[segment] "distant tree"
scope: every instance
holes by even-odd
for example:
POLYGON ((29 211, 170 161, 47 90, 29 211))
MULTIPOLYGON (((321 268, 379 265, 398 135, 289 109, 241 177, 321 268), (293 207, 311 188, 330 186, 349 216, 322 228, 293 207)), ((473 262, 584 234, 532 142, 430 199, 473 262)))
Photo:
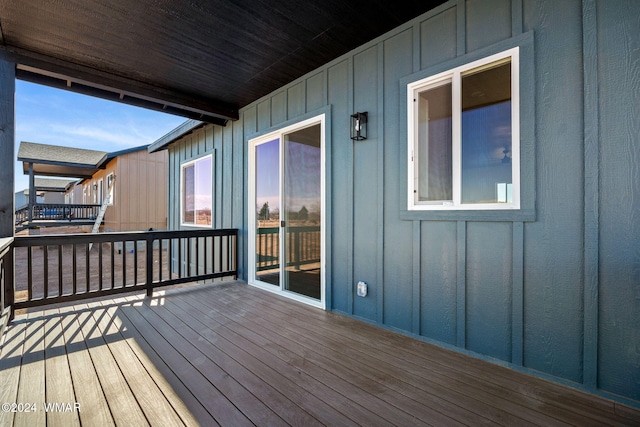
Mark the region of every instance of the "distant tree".
POLYGON ((307 208, 303 205, 299 211, 298 213, 298 217, 297 219, 305 221, 308 219, 309 213, 307 208))
POLYGON ((262 220, 269 220, 270 218, 270 212, 269 203, 267 202, 265 202, 260 210, 259 215, 259 219, 262 220))

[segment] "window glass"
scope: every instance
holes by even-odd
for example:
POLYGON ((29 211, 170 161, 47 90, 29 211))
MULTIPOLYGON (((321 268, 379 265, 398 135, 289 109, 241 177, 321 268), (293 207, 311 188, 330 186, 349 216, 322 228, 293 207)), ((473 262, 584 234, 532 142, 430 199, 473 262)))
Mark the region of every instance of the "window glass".
POLYGON ((212 226, 212 156, 207 156, 182 166, 182 223, 186 224, 212 226))
POLYGON ((511 144, 512 135, 511 118, 511 67, 509 62, 501 65, 475 72, 469 72, 462 76, 462 116, 462 203, 492 203, 507 202, 504 196, 498 197, 499 188, 508 188, 512 186, 511 144))
POLYGON ((212 165, 212 158, 209 156, 200 160, 195 163, 195 168, 194 199, 193 204, 196 214, 195 223, 199 225, 211 225, 212 214, 211 209, 212 203, 212 181, 211 177, 212 165))
POLYGON ((183 223, 187 223, 191 224, 195 223, 194 189, 194 181, 195 167, 194 164, 184 167, 183 172, 183 223))
POLYGON ((419 202, 428 201, 452 201, 452 109, 451 82, 445 82, 420 93, 417 100, 418 104, 418 138, 417 157, 418 169, 417 198, 419 202))

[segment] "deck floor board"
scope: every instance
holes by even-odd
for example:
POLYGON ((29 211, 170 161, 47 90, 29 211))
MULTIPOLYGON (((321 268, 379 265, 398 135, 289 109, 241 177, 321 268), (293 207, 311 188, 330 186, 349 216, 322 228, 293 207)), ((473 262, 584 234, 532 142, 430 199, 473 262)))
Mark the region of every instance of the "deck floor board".
MULTIPOLYGON (((355 404, 373 408, 372 411, 382 418, 388 417, 395 423, 418 425, 424 424, 424 416, 428 415, 429 423, 456 425, 454 418, 420 404, 413 400, 425 398, 422 394, 418 397, 416 391, 408 387, 400 387, 399 391, 391 387, 382 387, 379 378, 384 375, 364 375, 362 361, 355 366, 351 363, 344 364, 340 361, 344 359, 345 354, 337 354, 334 349, 342 347, 345 343, 330 343, 326 340, 314 341, 314 345, 305 347, 301 342, 309 341, 308 335, 298 333, 288 334, 284 332, 288 324, 278 322, 272 317, 265 319, 256 314, 255 318, 249 318, 238 313, 242 311, 242 306, 225 299, 205 305, 195 298, 184 298, 192 304, 193 308, 200 311, 202 316, 207 316, 206 310, 214 310, 217 317, 222 316, 234 323, 233 329, 285 362, 315 378, 326 378, 327 382, 337 385, 340 390, 344 390, 348 399, 353 399, 355 404)), ((450 408, 449 415, 462 408, 450 408)), ((215 317, 209 317, 210 321, 215 321, 215 317)))
POLYGON ((237 282, 225 284, 192 286, 156 292, 154 298, 132 295, 47 308, 18 316, 0 338, 0 403, 36 402, 39 410, 34 413, 0 412, 0 426, 75 425, 241 426, 392 425, 552 425, 600 425, 623 426, 640 425, 640 410, 465 355, 337 314, 310 307, 237 282), (43 403, 69 403, 80 402, 80 411, 42 411, 43 403))
MULTIPOLYGON (((28 322, 24 344, 25 348, 25 355, 22 360, 22 373, 20 377, 18 388, 17 402, 40 405, 45 401, 45 357, 43 320, 37 316, 32 316, 33 320, 28 322)), ((43 411, 37 411, 34 415, 29 412, 15 412, 14 426, 23 426, 27 427, 34 424, 43 425, 46 421, 46 413, 43 411)))
MULTIPOLYGON (((379 348, 359 350, 350 346, 353 336, 332 336, 332 329, 313 328, 303 324, 292 326, 290 320, 284 317, 269 316, 274 327, 284 340, 281 345, 288 349, 297 349, 299 356, 311 361, 360 387, 363 392, 376 389, 376 396, 410 413, 424 415, 426 409, 433 409, 428 418, 442 424, 453 425, 455 420, 463 423, 471 417, 476 417, 476 424, 493 424, 497 423, 527 425, 525 420, 506 411, 501 408, 488 405, 474 398, 475 394, 470 393, 466 396, 460 392, 459 387, 452 389, 446 381, 441 385, 432 378, 437 375, 432 366, 424 367, 431 373, 422 378, 416 376, 416 369, 421 367, 396 362, 395 356, 381 353, 379 348), (379 366, 386 366, 383 371, 379 366), (300 329, 306 332, 301 334, 300 329), (428 400, 428 405, 423 405, 428 400)), ((264 325, 267 319, 248 319, 247 329, 265 332, 264 325)), ((226 315, 234 316, 232 307, 237 309, 239 301, 235 305, 227 300, 225 305, 231 309, 226 315)), ((276 306, 269 305, 270 312, 277 310, 276 306)), ((460 385, 464 388, 468 388, 465 383, 460 385)))
POLYGON ((83 303, 77 306, 78 325, 88 348, 96 372, 116 425, 149 425, 147 420, 124 376, 120 370, 118 364, 108 346, 102 333, 97 326, 92 312, 83 303))
MULTIPOLYGON (((7 403, 12 404, 18 402, 17 398, 21 371, 22 354, 24 353, 24 344, 26 331, 28 323, 27 319, 21 319, 14 322, 5 332, 4 336, 0 338, 0 344, 3 346, 0 354, 0 404, 7 403)), ((2 410, 0 413, 0 425, 5 426, 12 426, 15 418, 15 412, 8 410, 2 410)))
MULTIPOLYGON (((353 334, 353 319, 319 311, 299 310, 300 306, 288 307, 276 300, 264 303, 252 287, 249 291, 238 295, 245 299, 253 299, 252 304, 264 305, 259 313, 270 312, 269 317, 291 324, 298 320, 297 328, 307 332, 298 336, 323 337, 332 337, 339 342, 346 340, 359 342, 359 346, 342 346, 350 353, 349 357, 356 357, 367 362, 373 359, 374 365, 387 364, 386 375, 395 372, 409 382, 419 386, 436 383, 481 402, 484 411, 490 410, 491 406, 504 409, 536 424, 558 423, 563 419, 570 419, 583 425, 591 424, 595 421, 613 425, 625 425, 625 420, 618 424, 610 415, 613 410, 612 402, 579 392, 567 393, 567 388, 518 372, 436 347, 427 353, 423 351, 423 343, 414 339, 402 353, 397 352, 398 345, 407 344, 401 335, 359 322, 357 333, 353 334), (313 315, 319 322, 307 321, 313 315), (485 374, 490 366, 492 375, 485 374), (549 393, 558 399, 548 399, 549 393), (531 412, 530 408, 542 408, 531 412), (513 393, 513 389, 518 389, 519 393, 513 393)), ((459 397, 453 396, 454 401, 464 404, 466 408, 474 408, 474 403, 459 397)), ((446 395, 446 390, 440 389, 437 395, 446 395)), ((224 295, 228 299, 236 290, 224 295)), ((321 341, 320 346, 327 345, 321 341)), ((514 423, 520 420, 512 419, 514 423)), ((485 416, 492 415, 485 412, 485 416)))
POLYGON ((177 426, 183 424, 181 420, 165 396, 130 347, 127 342, 109 317, 105 310, 98 307, 91 311, 96 325, 102 334, 128 385, 135 397, 150 425, 157 426, 169 424, 177 426))
POLYGON ((101 302, 91 303, 89 307, 96 308, 102 306, 115 326, 119 328, 122 335, 129 343, 132 349, 137 356, 145 365, 149 374, 158 385, 186 425, 201 425, 214 426, 218 424, 210 413, 193 394, 191 390, 185 384, 186 379, 182 379, 178 375, 180 371, 174 372, 166 362, 167 356, 158 354, 148 343, 145 339, 128 320, 125 316, 118 316, 119 308, 110 299, 101 302))
MULTIPOLYGON (((172 328, 192 343, 199 350, 213 361, 225 372, 245 387, 252 395, 253 404, 259 403, 255 406, 262 406, 263 402, 257 401, 255 396, 270 395, 270 400, 264 403, 273 413, 278 415, 284 421, 283 425, 302 425, 306 426, 323 425, 314 418, 279 392, 277 384, 271 385, 243 366, 243 362, 249 364, 246 359, 236 360, 229 354, 229 347, 234 344, 219 337, 208 334, 209 326, 201 323, 198 315, 177 309, 175 304, 172 300, 165 305, 166 310, 157 312, 167 326, 172 328)), ((261 421, 255 420, 261 424, 267 421, 271 424, 276 424, 274 418, 269 417, 261 421)), ((246 408, 254 412, 256 408, 246 408)))
MULTIPOLYGON (((59 426, 63 427, 80 425, 79 415, 77 411, 73 410, 67 412, 67 405, 77 402, 74 390, 60 317, 57 310, 52 308, 44 311, 45 319, 44 323, 45 371, 45 402, 49 404, 65 404, 64 408, 46 411, 46 422, 48 426, 59 426)), ((26 401, 33 402, 34 398, 26 401)))
POLYGON ((63 333, 65 341, 67 354, 75 391, 78 401, 81 405, 82 411, 80 415, 81 423, 105 426, 115 425, 114 421, 88 349, 80 328, 75 310, 71 307, 66 307, 59 310, 61 317, 63 333))

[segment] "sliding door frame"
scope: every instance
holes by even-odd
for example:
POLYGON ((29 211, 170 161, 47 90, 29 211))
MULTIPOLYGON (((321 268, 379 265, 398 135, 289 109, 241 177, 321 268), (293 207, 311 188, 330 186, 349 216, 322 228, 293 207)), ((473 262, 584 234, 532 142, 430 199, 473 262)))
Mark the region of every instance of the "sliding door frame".
MULTIPOLYGON (((258 137, 249 139, 248 204, 248 284, 318 308, 326 309, 327 294, 326 290, 327 242, 326 235, 327 231, 326 186, 327 171, 326 162, 326 114, 320 114, 264 134, 258 137), (283 156, 283 139, 285 134, 320 124, 321 178, 321 213, 320 284, 320 300, 315 299, 284 289, 283 273, 284 245, 280 244, 280 286, 275 286, 258 280, 256 273, 256 238, 257 234, 256 225, 256 147, 261 144, 278 139, 279 145, 279 186, 280 194, 279 209, 281 213, 284 202, 282 197, 283 187, 283 171, 284 167, 283 156)), ((283 239, 283 227, 279 227, 279 240, 283 239)))

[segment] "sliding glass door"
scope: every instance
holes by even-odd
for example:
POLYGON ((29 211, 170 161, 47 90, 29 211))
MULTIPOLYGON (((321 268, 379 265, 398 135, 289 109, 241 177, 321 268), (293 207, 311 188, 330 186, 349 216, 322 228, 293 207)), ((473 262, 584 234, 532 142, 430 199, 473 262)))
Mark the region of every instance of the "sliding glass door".
POLYGON ((252 224, 251 237, 253 244, 250 256, 253 284, 305 300, 323 302, 323 196, 323 122, 316 119, 283 130, 251 142, 251 172, 252 187, 250 204, 255 207, 250 219, 252 224))

